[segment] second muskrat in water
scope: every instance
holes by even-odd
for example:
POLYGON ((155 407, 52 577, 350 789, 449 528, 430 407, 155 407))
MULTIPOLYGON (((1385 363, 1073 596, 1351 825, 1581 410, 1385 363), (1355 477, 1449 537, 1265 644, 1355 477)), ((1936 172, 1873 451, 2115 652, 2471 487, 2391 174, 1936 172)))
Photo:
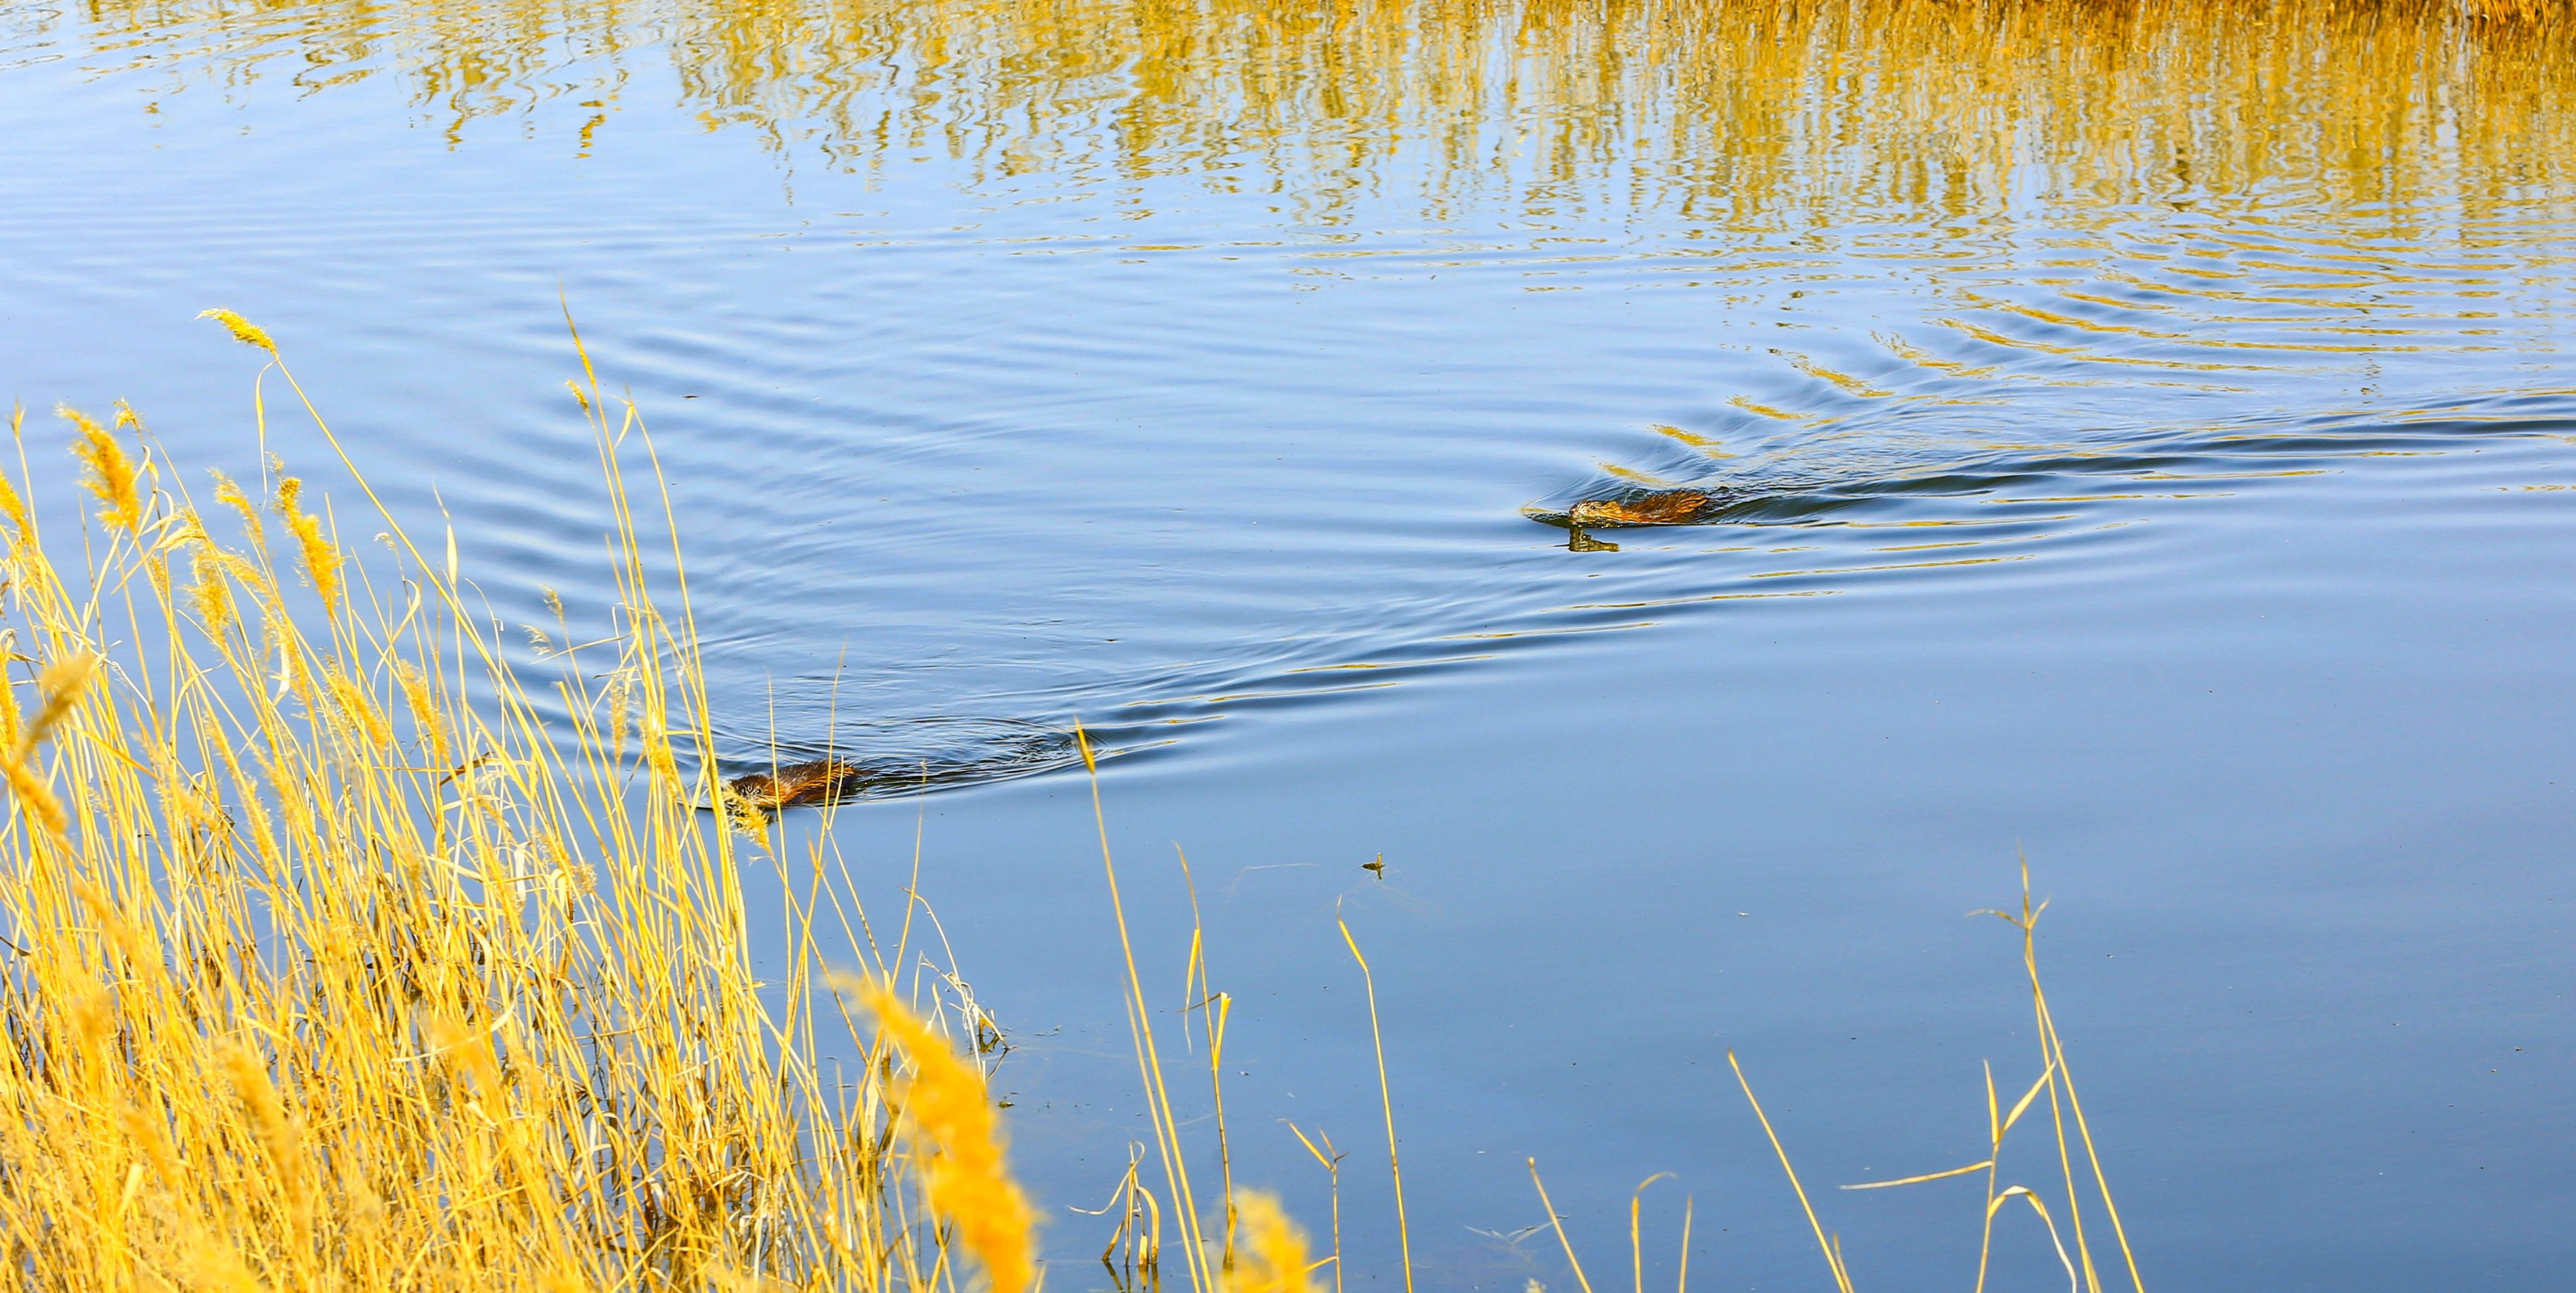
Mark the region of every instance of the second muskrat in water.
POLYGON ((776 766, 775 770, 748 774, 731 779, 726 785, 733 796, 763 810, 825 805, 842 797, 867 775, 867 770, 857 765, 828 758, 776 766))
POLYGON ((1686 524, 1695 520, 1708 509, 1712 501, 1710 494, 1695 490, 1678 489, 1638 494, 1622 498, 1586 499, 1573 504, 1566 514, 1568 523, 1578 526, 1633 526, 1686 524))

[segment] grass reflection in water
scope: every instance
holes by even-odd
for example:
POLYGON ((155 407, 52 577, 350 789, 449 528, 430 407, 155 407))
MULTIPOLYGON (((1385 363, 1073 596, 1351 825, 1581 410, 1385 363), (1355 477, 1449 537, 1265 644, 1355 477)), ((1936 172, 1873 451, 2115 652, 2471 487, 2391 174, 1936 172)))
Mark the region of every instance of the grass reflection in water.
POLYGON ((1126 177, 1200 173, 1209 184, 1269 195, 1308 223, 1333 225, 1355 199, 1397 179, 1419 188, 1429 216, 1499 204, 1542 218, 1563 206, 1649 205, 1721 227, 1845 226, 1877 215, 1942 219, 2028 202, 2074 208, 2236 193, 2349 213, 2354 231, 2417 236, 2405 212, 2431 194, 2470 221, 2544 191, 2566 195, 2576 156, 2576 69, 2566 0, 2303 0, 2275 3, 2023 0, 1728 3, 1699 0, 1352 3, 1293 8, 1242 0, 1053 4, 799 0, 725 4, 422 0, 392 5, 283 0, 98 0, 66 18, 31 12, 5 21, 22 56, 72 56, 99 68, 161 68, 173 91, 253 93, 269 78, 308 92, 381 76, 399 79, 423 118, 459 137, 475 119, 522 114, 553 98, 595 109, 585 140, 651 63, 666 61, 684 109, 865 169, 923 150, 970 158, 994 175, 1088 168, 1126 177))

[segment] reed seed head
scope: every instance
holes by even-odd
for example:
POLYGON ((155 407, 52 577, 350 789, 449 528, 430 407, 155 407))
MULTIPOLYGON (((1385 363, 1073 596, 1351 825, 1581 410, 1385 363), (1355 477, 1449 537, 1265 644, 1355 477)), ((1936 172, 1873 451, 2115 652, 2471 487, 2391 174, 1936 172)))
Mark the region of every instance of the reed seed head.
POLYGON ((302 481, 294 476, 280 479, 274 506, 297 540, 308 576, 324 603, 327 612, 336 609, 341 593, 341 554, 330 541, 317 517, 299 509, 302 481))
POLYGON ((212 319, 223 325, 237 341, 263 350, 273 357, 277 357, 277 347, 267 333, 232 310, 220 308, 211 308, 201 312, 199 318, 212 319))
POLYGON ((30 529, 29 513, 21 496, 5 472, 0 472, 0 515, 4 515, 13 525, 15 541, 24 542, 30 529))
POLYGON ((192 560, 194 578, 189 588, 189 599, 209 637, 219 638, 232 628, 237 619, 229 584, 224 577, 222 557, 206 551, 199 551, 192 560))
POLYGON ((257 509, 246 492, 226 473, 218 469, 211 472, 216 485, 216 497, 218 501, 233 509, 243 518, 246 530, 255 544, 264 544, 264 526, 257 509))
POLYGON ((1235 1207, 1241 1238, 1235 1265, 1221 1276, 1224 1293, 1314 1293, 1311 1262, 1306 1237, 1285 1212, 1274 1195, 1260 1191, 1243 1191, 1235 1197, 1235 1207))
POLYGON ((363 735, 374 748, 381 750, 390 749, 394 743, 394 735, 390 722, 368 695, 365 689, 343 672, 333 669, 327 676, 327 686, 352 728, 363 735))
POLYGON ((835 974, 833 983, 856 997, 878 1018, 881 1038, 893 1044, 912 1064, 912 1075, 899 1083, 895 1097, 907 1141, 921 1165, 926 1203, 936 1215, 952 1224, 967 1248, 985 1268, 992 1293, 1023 1293, 1034 1281, 1033 1211, 1007 1168, 999 1119, 980 1073, 964 1061, 892 992, 873 980, 835 974))
POLYGON ((88 469, 82 484, 107 505, 100 515, 102 521, 131 535, 138 533, 143 519, 138 470, 109 431, 87 415, 67 405, 59 405, 56 412, 73 423, 79 434, 73 451, 88 469))
POLYGON ((26 813, 51 836, 60 839, 68 829, 68 817, 61 803, 34 768, 21 758, 0 759, 0 774, 4 774, 14 797, 26 813))
POLYGON ((22 759, 44 742, 77 702, 101 663, 97 655, 81 651, 60 657, 46 666, 39 676, 39 688, 42 702, 37 714, 20 739, 18 753, 22 759))

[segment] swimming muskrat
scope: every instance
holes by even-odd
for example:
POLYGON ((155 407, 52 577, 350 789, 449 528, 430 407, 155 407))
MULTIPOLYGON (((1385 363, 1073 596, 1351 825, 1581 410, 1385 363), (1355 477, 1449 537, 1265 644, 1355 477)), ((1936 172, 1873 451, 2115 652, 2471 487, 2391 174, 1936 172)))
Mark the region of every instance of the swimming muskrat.
POLYGON ((939 788, 977 784, 1081 765, 1081 756, 1069 732, 1025 720, 941 717, 848 721, 818 741, 793 743, 762 741, 721 762, 717 809, 769 811, 924 793, 939 788))
POLYGON ((1675 525, 1692 523, 1708 510, 1714 500, 1710 494, 1697 490, 1675 489, 1631 494, 1622 497, 1587 499, 1574 503, 1566 513, 1567 524, 1580 527, 1675 525))
POLYGON ((872 776, 867 768, 830 758, 778 765, 773 771, 756 772, 731 779, 726 785, 731 797, 763 810, 826 805, 857 791, 872 776))

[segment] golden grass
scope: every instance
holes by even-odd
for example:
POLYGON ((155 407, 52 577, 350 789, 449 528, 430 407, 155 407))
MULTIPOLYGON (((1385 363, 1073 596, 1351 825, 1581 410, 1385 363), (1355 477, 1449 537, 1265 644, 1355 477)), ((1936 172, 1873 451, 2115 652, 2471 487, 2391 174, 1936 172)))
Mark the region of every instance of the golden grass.
MULTIPOLYGON (((65 409, 98 513, 66 567, 26 499, 23 414, 19 482, 0 481, 10 686, 0 688, 0 767, 12 788, 0 866, 0 1256, 20 1289, 988 1289, 1021 1293, 1034 1279, 1029 1210, 1009 1181, 982 1081, 890 991, 873 943, 847 934, 860 915, 822 856, 794 873, 776 983, 754 978, 741 878, 763 856, 698 810, 708 722, 681 582, 676 623, 657 606, 621 453, 650 450, 631 411, 613 420, 594 388, 585 397, 619 526, 616 625, 603 657, 564 655, 553 724, 467 607, 450 540, 435 564, 386 516, 398 560, 387 582, 343 557, 333 522, 305 508, 297 480, 262 472, 259 502, 226 479, 215 490, 243 532, 228 544, 175 482, 128 409, 108 423, 65 409), (877 1031, 849 1030, 820 977, 818 946, 850 948, 877 1031)), ((214 317, 269 359, 261 378, 302 395, 264 332, 220 311, 214 317)))
MULTIPOLYGON (((1040 1283, 1033 1210, 1012 1176, 983 1070, 955 1052, 888 970, 908 963, 912 907, 888 955, 822 845, 791 866, 775 822, 713 782, 709 716, 678 548, 668 554, 675 618, 659 608, 637 503, 624 458, 652 453, 639 417, 601 398, 586 358, 578 404, 595 432, 615 524, 613 633, 555 656, 551 717, 466 604, 451 533, 434 563, 388 513, 389 583, 345 557, 329 514, 306 511, 301 483, 264 464, 259 497, 219 475, 214 496, 239 520, 240 541, 221 543, 127 408, 107 423, 64 409, 97 511, 74 566, 59 565, 28 499, 23 413, 17 479, 0 470, 0 642, 13 676, 0 690, 0 771, 11 788, 0 861, 0 1256, 26 1290, 768 1289, 1023 1293, 1040 1283), (756 978, 741 881, 752 865, 779 867, 786 884, 769 981, 756 978), (835 987, 875 1017, 873 1031, 851 1023, 835 987), (856 971, 827 970, 822 948, 845 949, 856 971)), ((1343 1287, 1339 1149, 1292 1126, 1332 1183, 1332 1254, 1319 1258, 1272 1195, 1235 1184, 1220 1080, 1231 998, 1214 988, 1193 903, 1181 1040, 1206 1050, 1219 1184, 1203 1202, 1129 931, 1088 736, 1079 733, 1124 960, 1126 1007, 1162 1181, 1125 1173, 1103 1262, 1128 1287, 1159 1287, 1167 1216, 1193 1293, 1315 1293, 1324 1266, 1343 1287)), ((2102 1293, 2095 1238, 2106 1220, 2134 1290, 2143 1288, 2039 975, 2026 866, 2019 926, 2044 1069, 2007 1115, 1989 1078, 1986 1160, 1859 1189, 1986 1174, 1979 1288, 2000 1212, 2018 1198, 2040 1217, 2078 1292, 2102 1293), (2063 1189, 2047 1196, 1997 1175, 2007 1133, 2046 1094, 2063 1189)), ((1368 1001, 1405 1285, 1414 1275, 1388 1058, 1369 963, 1343 925, 1368 1001)), ((1854 1287, 1848 1268, 1738 1067, 1839 1289, 1854 1287)), ((337 449, 267 334, 228 312, 208 312, 250 346, 337 449)), ((1532 1161, 1532 1179, 1580 1288, 1593 1290, 1532 1161)), ((1628 1207, 1634 1293, 1645 1293, 1641 1200, 1628 1207)), ((960 992, 970 1049, 990 1024, 960 992)), ((1688 1204, 1678 1287, 1688 1289, 1688 1204)))

